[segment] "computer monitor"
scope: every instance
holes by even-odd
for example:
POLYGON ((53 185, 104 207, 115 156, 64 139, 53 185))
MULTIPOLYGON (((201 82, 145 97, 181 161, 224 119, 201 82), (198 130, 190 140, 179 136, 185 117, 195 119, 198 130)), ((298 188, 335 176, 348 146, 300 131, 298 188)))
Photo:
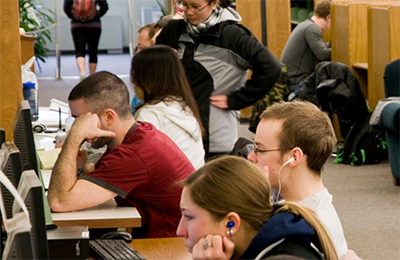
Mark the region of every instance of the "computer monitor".
POLYGON ((3 187, 9 191, 20 206, 22 211, 15 214, 12 218, 8 218, 5 213, 5 207, 3 199, 3 190, 0 190, 0 209, 2 216, 5 229, 8 234, 8 237, 5 245, 3 254, 2 255, 2 259, 33 259, 33 254, 30 233, 32 227, 30 223, 29 217, 29 213, 21 197, 14 186, 5 174, 0 170, 0 182, 3 187))
POLYGON ((0 145, 6 141, 5 138, 5 129, 1 128, 0 129, 0 145))
MULTIPOLYGON (((44 192, 44 184, 43 180, 39 166, 36 150, 33 131, 30 110, 29 102, 25 100, 20 102, 14 121, 13 132, 14 138, 14 142, 20 152, 21 162, 22 166, 22 170, 34 170, 38 176, 42 184, 42 188, 44 192)), ((49 226, 53 224, 52 223, 51 213, 47 199, 43 191, 43 203, 45 208, 46 218, 46 222, 49 226)))
POLYGON ((39 172, 38 165, 32 125, 29 102, 25 100, 20 102, 14 121, 13 129, 14 141, 20 152, 21 158, 22 170, 34 170, 38 176, 39 172))
MULTIPOLYGON (((13 142, 6 142, 2 144, 0 152, 0 168, 6 176, 11 182, 16 188, 20 180, 21 173, 22 173, 20 157, 20 153, 18 149, 13 142)), ((14 201, 14 197, 6 187, 1 183, 1 190, 3 195, 3 199, 7 218, 12 218, 12 206, 14 201)))
MULTIPOLYGON (((42 186, 36 174, 33 170, 29 170, 22 173, 18 187, 18 192, 23 200, 29 212, 30 221, 32 226, 30 234, 30 238, 32 243, 32 248, 34 259, 49 259, 48 245, 46 228, 44 207, 42 198, 43 194, 42 186)), ((21 211, 20 205, 14 200, 13 211, 13 215, 21 211)))

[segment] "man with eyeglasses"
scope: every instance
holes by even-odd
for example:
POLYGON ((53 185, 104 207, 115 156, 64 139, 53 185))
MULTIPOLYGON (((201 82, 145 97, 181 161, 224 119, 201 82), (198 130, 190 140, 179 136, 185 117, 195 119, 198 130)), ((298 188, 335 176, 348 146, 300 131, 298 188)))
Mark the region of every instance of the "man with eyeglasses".
POLYGON ((239 14, 229 6, 231 1, 221 0, 182 0, 179 6, 183 13, 183 20, 173 20, 166 25, 156 40, 156 44, 164 44, 176 49, 185 69, 186 74, 200 112, 203 125, 206 131, 203 137, 203 142, 207 160, 215 156, 231 153, 237 139, 238 117, 237 110, 250 106, 257 101, 269 91, 281 74, 281 65, 276 59, 251 33, 248 29, 239 24, 241 18, 239 14), (248 69, 253 69, 251 79, 247 80, 248 69))
POLYGON ((248 155, 248 159, 254 163, 266 172, 273 189, 278 191, 277 197, 281 196, 284 200, 296 202, 313 210, 325 228, 335 247, 339 260, 347 254, 347 245, 340 220, 332 203, 332 196, 324 186, 321 175, 323 166, 335 148, 336 138, 331 122, 328 116, 312 103, 296 101, 276 103, 266 109, 260 116, 260 122, 256 130, 254 150, 248 155))
POLYGON ((74 211, 98 205, 114 198, 117 204, 135 206, 141 215, 142 225, 142 230, 135 230, 135 235, 139 232, 144 237, 174 237, 181 217, 180 204, 180 198, 182 190, 176 183, 188 177, 194 170, 193 166, 185 155, 175 143, 151 124, 144 122, 137 122, 132 115, 129 102, 129 92, 124 82, 115 75, 106 71, 102 71, 91 75, 75 86, 68 97, 71 114, 76 117, 53 169, 48 192, 49 205, 53 211, 60 212, 74 211), (84 140, 88 141, 94 149, 107 145, 107 149, 95 166, 85 164, 85 152, 79 147, 84 140), (77 177, 77 169, 82 169, 82 173, 77 177))

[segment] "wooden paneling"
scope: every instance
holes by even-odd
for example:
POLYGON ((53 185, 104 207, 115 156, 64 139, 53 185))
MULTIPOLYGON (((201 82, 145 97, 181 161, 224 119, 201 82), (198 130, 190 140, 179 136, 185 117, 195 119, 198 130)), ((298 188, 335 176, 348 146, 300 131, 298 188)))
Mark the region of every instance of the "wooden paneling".
POLYGON ((22 99, 21 64, 19 25, 19 14, 18 1, 8 0, 0 0, 0 127, 6 129, 6 140, 13 140, 12 130, 14 117, 19 103, 22 99))
MULTIPOLYGON (((34 42, 36 38, 37 37, 31 36, 26 36, 22 35, 20 36, 21 44, 21 64, 25 64, 30 58, 34 56, 34 42)), ((31 67, 31 71, 34 72, 34 62, 31 67)))
POLYGON ((400 11, 400 5, 395 4, 385 7, 371 5, 368 10, 368 28, 369 32, 368 43, 369 47, 368 56, 368 98, 370 107, 374 110, 379 100, 384 98, 384 79, 383 81, 384 70, 387 64, 392 61, 400 58, 400 11))
POLYGON ((260 9, 261 5, 259 0, 236 0, 236 11, 241 15, 242 19, 241 25, 242 24, 252 31, 252 32, 259 41, 261 41, 262 37, 261 24, 261 13, 260 9))
POLYGON ((280 60, 282 52, 289 37, 291 32, 290 15, 290 1, 286 0, 267 0, 266 3, 267 37, 267 44, 268 48, 273 55, 279 60, 280 60))

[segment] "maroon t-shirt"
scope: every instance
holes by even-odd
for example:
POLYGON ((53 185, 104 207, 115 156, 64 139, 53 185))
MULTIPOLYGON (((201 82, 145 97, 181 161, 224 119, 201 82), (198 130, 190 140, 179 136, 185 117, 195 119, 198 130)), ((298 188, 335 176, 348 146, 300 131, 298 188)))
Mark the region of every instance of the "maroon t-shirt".
POLYGON ((107 149, 96 165, 96 170, 82 177, 82 178, 97 184, 118 194, 115 199, 118 204, 124 205, 129 204, 136 207, 142 218, 142 225, 149 227, 146 233, 149 238, 176 236, 176 230, 180 220, 181 215, 180 208, 180 199, 182 188, 177 182, 186 178, 194 171, 194 167, 184 154, 169 137, 156 129, 152 124, 144 122, 138 122, 134 129, 126 136, 122 144, 113 149, 107 149))

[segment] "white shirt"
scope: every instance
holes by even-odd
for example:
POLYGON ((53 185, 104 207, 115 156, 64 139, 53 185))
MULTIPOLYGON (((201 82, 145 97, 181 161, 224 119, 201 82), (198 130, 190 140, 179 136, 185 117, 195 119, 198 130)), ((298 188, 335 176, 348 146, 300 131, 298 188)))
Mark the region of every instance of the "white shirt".
POLYGON ((325 187, 325 189, 310 196, 296 203, 309 208, 315 212, 319 220, 327 232, 329 236, 332 241, 339 259, 343 258, 346 254, 348 250, 347 245, 342 226, 336 211, 332 203, 332 196, 325 187))
POLYGON ((191 162, 194 168, 197 169, 204 165, 204 158, 205 152, 203 146, 202 135, 200 127, 196 119, 188 107, 184 111, 180 102, 176 101, 169 101, 167 102, 160 102, 156 104, 146 104, 138 110, 135 116, 137 121, 143 121, 151 123, 159 130, 168 136, 178 146, 191 162))

